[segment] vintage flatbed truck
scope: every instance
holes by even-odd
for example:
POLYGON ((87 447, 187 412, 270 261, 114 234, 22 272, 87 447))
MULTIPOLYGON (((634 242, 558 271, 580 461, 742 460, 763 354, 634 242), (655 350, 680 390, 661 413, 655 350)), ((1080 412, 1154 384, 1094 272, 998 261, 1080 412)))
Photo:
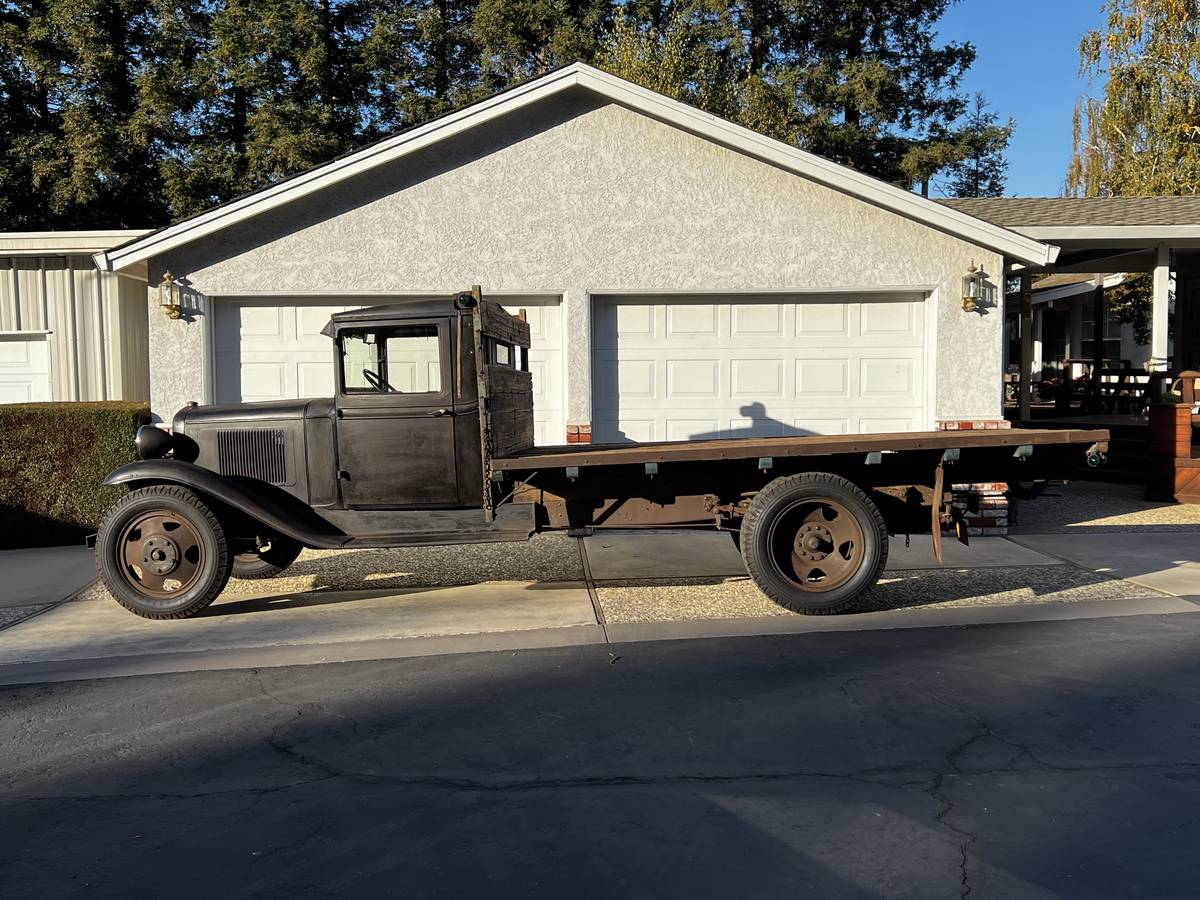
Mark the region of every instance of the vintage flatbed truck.
POLYGON ((701 527, 728 530, 738 543, 750 576, 769 597, 793 611, 816 614, 846 611, 878 578, 887 559, 889 535, 931 532, 939 559, 942 526, 953 522, 947 484, 1002 481, 1031 494, 1048 479, 1064 479, 1080 464, 1103 462, 1108 434, 1101 430, 1003 430, 732 439, 638 444, 534 447, 529 325, 481 296, 473 292, 337 313, 323 331, 332 342, 336 390, 334 398, 187 407, 176 413, 170 431, 144 425, 135 437, 139 460, 113 471, 104 482, 131 489, 108 512, 95 539, 99 573, 117 601, 140 616, 163 619, 193 616, 217 599, 230 577, 270 577, 291 565, 303 548, 378 548, 528 539, 540 531, 621 528, 701 527))

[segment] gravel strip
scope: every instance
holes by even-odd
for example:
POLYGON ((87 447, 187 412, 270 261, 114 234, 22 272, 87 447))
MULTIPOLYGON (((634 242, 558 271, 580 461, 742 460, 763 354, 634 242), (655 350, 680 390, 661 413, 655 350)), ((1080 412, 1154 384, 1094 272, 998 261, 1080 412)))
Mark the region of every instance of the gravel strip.
POLYGON ((584 576, 578 548, 574 540, 559 534, 538 535, 528 542, 495 543, 411 548, 334 551, 306 550, 279 578, 256 580, 231 579, 223 596, 297 593, 315 590, 368 590, 506 581, 570 582, 582 580, 584 576))
MULTIPOLYGON (((1164 595, 1130 582, 1115 580, 1069 564, 1032 567, 1000 567, 985 569, 919 570, 890 572, 863 600, 861 611, 928 608, 945 608, 1119 599, 1157 598, 1164 595)), ((794 615, 766 598, 748 578, 684 579, 605 582, 597 585, 597 595, 607 621, 620 624, 691 619, 794 615)))
POLYGON ((1144 500, 1144 488, 1134 485, 1086 481, 1076 481, 1060 487, 1053 487, 1035 501, 1015 501, 1015 522, 1010 523, 1009 534, 1112 532, 1120 529, 1188 532, 1193 531, 1200 533, 1200 504, 1170 504, 1144 500))
POLYGON ((40 604, 42 605, 23 606, 0 608, 0 630, 10 627, 47 609, 57 604, 40 604))

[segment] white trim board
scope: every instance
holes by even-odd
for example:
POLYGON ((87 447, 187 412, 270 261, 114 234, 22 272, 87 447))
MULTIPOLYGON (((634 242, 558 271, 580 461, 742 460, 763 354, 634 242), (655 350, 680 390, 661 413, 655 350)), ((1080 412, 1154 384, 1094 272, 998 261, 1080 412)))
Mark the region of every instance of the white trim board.
POLYGON ((94 260, 101 271, 119 270, 151 258, 415 152, 574 87, 582 87, 602 97, 689 132, 975 244, 1032 265, 1046 266, 1057 260, 1058 248, 974 217, 732 123, 579 62, 575 63, 482 101, 406 131, 247 196, 229 202, 111 250, 95 253, 94 260))

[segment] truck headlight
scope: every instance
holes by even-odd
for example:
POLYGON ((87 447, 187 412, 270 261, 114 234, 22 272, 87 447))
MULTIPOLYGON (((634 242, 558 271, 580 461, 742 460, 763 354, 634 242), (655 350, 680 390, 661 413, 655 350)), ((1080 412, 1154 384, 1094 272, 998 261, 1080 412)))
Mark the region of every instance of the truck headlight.
POLYGON ((153 425, 143 425, 138 428, 135 437, 135 447, 139 458, 145 460, 163 458, 171 449, 174 440, 170 433, 153 425))

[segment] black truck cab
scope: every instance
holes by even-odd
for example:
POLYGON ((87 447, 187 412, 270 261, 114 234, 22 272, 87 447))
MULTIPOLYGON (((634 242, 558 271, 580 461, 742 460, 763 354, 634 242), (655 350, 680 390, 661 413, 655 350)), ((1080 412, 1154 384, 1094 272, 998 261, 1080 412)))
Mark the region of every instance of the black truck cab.
MULTIPOLYGON (((333 398, 187 407, 176 414, 171 425, 177 448, 190 443, 195 464, 226 476, 254 479, 278 487, 314 509, 413 509, 481 507, 482 462, 480 448, 479 406, 470 309, 458 309, 453 301, 442 298, 336 313, 322 332, 331 339, 336 391, 333 398)), ((499 353, 499 344, 489 339, 487 349, 499 353)), ((504 348, 511 359, 521 359, 504 348)))

